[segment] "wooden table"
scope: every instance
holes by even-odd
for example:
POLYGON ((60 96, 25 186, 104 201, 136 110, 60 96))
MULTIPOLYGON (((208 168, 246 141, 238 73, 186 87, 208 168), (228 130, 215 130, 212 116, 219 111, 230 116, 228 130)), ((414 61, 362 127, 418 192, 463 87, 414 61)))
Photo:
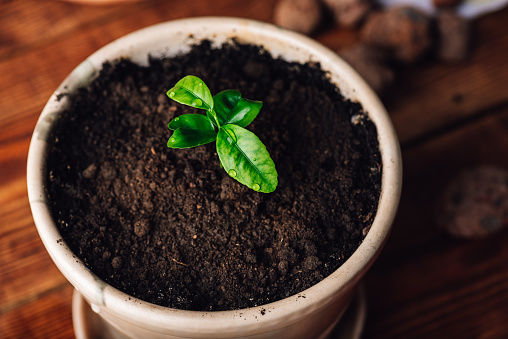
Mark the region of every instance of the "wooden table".
MULTIPOLYGON (((456 65, 448 65, 431 60, 399 70, 396 86, 384 100, 401 141, 404 166, 404 186, 401 204, 391 237, 384 251, 364 280, 369 304, 364 338, 508 338, 508 230, 484 240, 457 240, 435 228, 432 215, 436 198, 450 179, 463 169, 485 164, 508 168, 508 9, 481 18, 474 23, 474 47, 470 60, 456 65)), ((71 319, 71 296, 73 289, 51 261, 38 236, 28 204, 25 174, 27 153, 32 132, 44 104, 65 76, 91 53, 113 40, 142 27, 177 18, 211 15, 236 16, 271 22, 275 0, 242 1, 232 0, 160 0, 105 6, 86 6, 51 0, 0 1, 0 338, 70 338, 74 335, 71 319)), ((332 28, 314 37, 335 51, 357 41, 357 31, 332 28)))

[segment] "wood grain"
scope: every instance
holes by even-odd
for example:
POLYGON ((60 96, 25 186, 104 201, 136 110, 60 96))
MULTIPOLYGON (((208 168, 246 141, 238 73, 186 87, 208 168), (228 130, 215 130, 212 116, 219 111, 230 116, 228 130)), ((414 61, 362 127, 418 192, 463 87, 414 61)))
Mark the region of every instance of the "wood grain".
POLYGON ((386 100, 387 107, 397 131, 401 143, 405 144, 432 132, 449 127, 460 121, 475 115, 484 113, 508 101, 508 92, 501 90, 508 82, 508 69, 505 64, 508 53, 508 25, 506 25, 507 9, 479 19, 473 23, 473 36, 474 46, 471 57, 463 63, 452 65, 437 62, 432 60, 416 68, 399 69, 396 85, 386 100))
POLYGON ((40 294, 64 283, 65 279, 59 272, 51 260, 42 243, 35 228, 29 207, 25 177, 27 140, 23 140, 16 143, 11 143, 4 147, 0 147, 0 166, 1 170, 0 181, 0 275, 0 315, 12 309, 26 300, 35 298, 40 294))
POLYGON ((0 333, 4 339, 32 338, 36 339, 56 338, 61 339, 74 337, 74 331, 72 325, 71 302, 73 287, 68 284, 58 289, 52 290, 45 294, 40 296, 37 301, 23 305, 7 313, 0 313, 0 333))
MULTIPOLYGON (((456 65, 446 65, 430 59, 415 67, 399 67, 396 87, 384 100, 403 146, 404 176, 403 196, 393 233, 384 251, 366 278, 369 309, 365 338, 508 338, 508 235, 507 231, 488 239, 472 241, 455 240, 433 227, 433 204, 447 183, 462 169, 481 164, 490 164, 508 168, 508 102, 506 57, 508 53, 508 9, 481 18, 475 22, 474 46, 470 60, 456 65)), ((126 34, 149 25, 180 18, 211 15, 236 16, 271 22, 276 0, 239 1, 233 0, 148 0, 137 3, 95 7, 50 0, 0 1, 0 338, 73 338, 70 308, 72 289, 50 259, 39 238, 30 213, 26 188, 26 159, 31 134, 42 109, 52 93, 72 69, 97 49, 126 34)), ((358 41, 357 31, 330 26, 313 37, 333 50, 339 50, 358 41)))
POLYGON ((436 201, 448 182, 464 169, 486 164, 508 169, 508 159, 505 155, 508 148, 508 108, 493 115, 403 152, 403 160, 406 165, 402 199, 392 235, 384 251, 366 278, 370 309, 366 338, 422 338, 437 337, 470 338, 502 338, 508 335, 508 322, 501 319, 508 319, 508 285, 505 281, 508 277, 508 232, 503 232, 493 237, 479 240, 459 240, 451 238, 443 231, 436 229, 433 214, 436 201))

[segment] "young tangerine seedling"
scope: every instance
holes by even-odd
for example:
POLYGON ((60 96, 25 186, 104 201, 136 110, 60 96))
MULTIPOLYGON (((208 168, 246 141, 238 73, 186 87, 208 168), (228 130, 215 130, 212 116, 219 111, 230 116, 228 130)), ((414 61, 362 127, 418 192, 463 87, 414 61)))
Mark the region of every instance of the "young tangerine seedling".
POLYGON ((177 82, 174 87, 167 91, 167 95, 176 102, 197 108, 206 110, 206 115, 198 114, 185 114, 175 118, 167 126, 174 132, 166 145, 171 148, 188 148, 206 144, 215 141, 217 152, 221 165, 231 177, 255 191, 266 193, 274 192, 278 183, 278 175, 273 162, 265 146, 255 134, 245 129, 257 116, 262 106, 262 102, 249 100, 241 97, 240 91, 234 90, 225 90, 212 97, 211 92, 203 81, 195 76, 189 75, 177 82))

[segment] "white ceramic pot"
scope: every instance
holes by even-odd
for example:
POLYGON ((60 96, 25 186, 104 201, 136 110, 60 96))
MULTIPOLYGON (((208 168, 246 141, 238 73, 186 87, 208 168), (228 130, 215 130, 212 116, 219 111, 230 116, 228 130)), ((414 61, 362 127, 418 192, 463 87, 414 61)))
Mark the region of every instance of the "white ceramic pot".
POLYGON ((128 35, 104 47, 89 57, 67 77, 47 103, 36 126, 29 151, 27 180, 30 203, 35 223, 45 246, 58 268, 101 317, 115 329, 117 337, 144 338, 325 338, 346 309, 361 279, 377 257, 387 238, 397 209, 401 187, 401 159, 399 145, 391 122, 379 99, 354 70, 333 52, 307 37, 265 23, 233 18, 195 18, 169 22, 149 27, 128 35), (239 42, 262 45, 275 57, 282 56, 285 60, 302 62, 313 61, 319 62, 322 68, 330 73, 331 79, 340 89, 344 96, 361 103, 377 128, 383 167, 382 176, 382 189, 377 214, 370 231, 363 242, 349 259, 329 277, 299 294, 267 305, 234 311, 201 312, 180 310, 162 307, 133 298, 107 284, 87 269, 64 242, 60 242, 61 236, 47 206, 44 184, 48 134, 56 117, 68 104, 68 97, 57 100, 58 94, 71 91, 90 82, 104 61, 126 56, 141 64, 147 64, 148 54, 169 56, 190 50, 189 45, 205 38, 219 44, 235 37, 239 42))

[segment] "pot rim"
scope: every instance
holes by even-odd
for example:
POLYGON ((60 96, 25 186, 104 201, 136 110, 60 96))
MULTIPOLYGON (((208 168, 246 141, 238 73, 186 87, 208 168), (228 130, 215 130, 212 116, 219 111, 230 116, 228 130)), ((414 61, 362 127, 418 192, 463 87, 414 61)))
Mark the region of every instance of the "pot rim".
MULTIPOLYGON (((116 316, 134 319, 141 327, 146 321, 164 329, 169 324, 184 331, 191 325, 193 330, 205 332, 211 328, 226 335, 231 324, 247 328, 251 326, 277 326, 282 318, 295 323, 304 316, 315 312, 324 305, 331 302, 330 297, 338 293, 341 289, 354 287, 374 261, 385 242, 390 231, 400 198, 402 167, 399 144, 394 129, 386 111, 379 99, 361 77, 344 61, 337 54, 308 37, 265 23, 246 19, 223 17, 202 17, 170 21, 139 30, 112 42, 91 55, 68 76, 53 94, 43 110, 35 128, 30 145, 27 168, 27 181, 29 200, 36 226, 46 248, 59 269, 84 297, 99 308, 105 308, 116 316), (62 93, 71 92, 91 81, 82 79, 83 74, 89 78, 98 70, 106 58, 127 56, 149 48, 153 40, 160 41, 168 31, 176 32, 191 43, 202 40, 204 35, 215 39, 219 35, 230 38, 234 36, 238 41, 262 45, 276 58, 279 53, 274 46, 278 43, 286 44, 285 50, 301 52, 308 51, 308 57, 289 61, 319 61, 323 69, 330 72, 331 79, 346 97, 361 102, 369 117, 376 125, 383 167, 382 176, 382 186, 377 212, 372 227, 362 243, 345 263, 319 283, 297 294, 272 303, 240 310, 203 312, 174 309, 151 304, 128 295, 107 284, 87 269, 78 257, 74 255, 62 238, 46 204, 44 185, 47 138, 57 113, 61 111, 67 102, 67 97, 58 97, 62 93)), ((174 46, 166 45, 161 54, 172 55, 186 50, 176 50, 174 46)), ((146 55, 140 59, 133 58, 134 62, 145 63, 146 55)))

